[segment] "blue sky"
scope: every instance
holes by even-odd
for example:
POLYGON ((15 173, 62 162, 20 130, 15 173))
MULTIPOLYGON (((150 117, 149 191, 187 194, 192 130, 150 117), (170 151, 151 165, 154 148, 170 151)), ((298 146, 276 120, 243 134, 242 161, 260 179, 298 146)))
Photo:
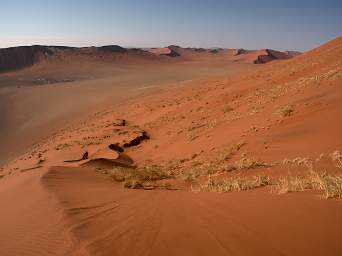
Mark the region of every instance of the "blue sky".
POLYGON ((206 47, 247 48, 272 48, 282 50, 307 50, 315 47, 342 34, 342 0, 258 0, 142 0, 49 0, 1 0, 0 5, 0 47, 39 44, 83 46, 113 44, 118 44, 124 46, 139 47, 166 46, 172 44, 177 44, 183 46, 206 47))

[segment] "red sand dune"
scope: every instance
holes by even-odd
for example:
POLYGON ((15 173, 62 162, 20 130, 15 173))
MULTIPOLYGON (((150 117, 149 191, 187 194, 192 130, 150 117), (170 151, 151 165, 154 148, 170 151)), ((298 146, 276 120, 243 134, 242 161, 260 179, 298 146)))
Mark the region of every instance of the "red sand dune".
POLYGON ((109 45, 98 47, 81 47, 83 48, 60 46, 46 46, 36 45, 34 46, 26 46, 6 48, 0 49, 0 73, 26 68, 45 61, 57 61, 55 60, 65 61, 69 59, 79 59, 84 61, 85 58, 99 59, 103 61, 114 60, 123 55, 126 55, 134 57, 142 56, 145 58, 157 58, 157 55, 152 57, 150 53, 140 49, 128 49, 115 45, 109 45))
POLYGON ((205 58, 209 59, 216 58, 220 58, 224 59, 228 61, 235 61, 248 62, 257 64, 261 64, 269 62, 273 60, 283 60, 292 58, 292 57, 301 54, 298 52, 282 52, 269 49, 257 50, 233 49, 215 49, 193 48, 183 48, 179 46, 172 45, 164 48, 151 48, 146 50, 152 53, 162 55, 174 57, 179 57, 183 59, 189 60, 193 60, 205 58))
MULTIPOLYGON (((227 193, 193 192, 208 180, 208 175, 200 176, 198 180, 188 183, 180 178, 201 167, 215 171, 210 178, 218 179, 266 174, 273 178, 286 175, 305 174, 308 162, 314 170, 341 175, 341 165, 329 154, 342 149, 340 112, 342 108, 342 65, 342 38, 340 37, 322 46, 292 59, 261 65, 254 65, 255 69, 218 76, 179 82, 153 91, 143 92, 110 108, 92 113, 82 122, 78 122, 36 144, 24 154, 3 166, 0 184, 0 205, 2 209, 0 221, 0 255, 235 255, 342 255, 342 220, 340 199, 322 200, 317 190, 280 195, 269 193, 269 186, 248 191, 227 193), (113 161, 110 167, 102 165, 104 161, 119 159, 121 148, 125 151, 122 159, 132 159, 136 166, 160 165, 166 168, 177 177, 169 182, 181 191, 153 190, 130 190, 101 173, 95 172, 94 168, 110 169, 118 165, 113 161), (232 166, 255 160, 259 165, 226 170, 232 166), (89 166, 81 165, 92 157, 101 161, 89 166), (242 141, 241 146, 233 153, 230 149, 242 141), (65 160, 81 160, 78 162, 65 162, 65 160)), ((223 56, 244 56, 251 60, 261 53, 218 50, 223 56)), ((180 49, 180 55, 188 54, 188 58, 213 54, 201 49, 180 49)), ((264 50, 266 61, 270 55, 283 58, 283 54, 264 50)))
POLYGON ((284 60, 292 58, 293 56, 287 52, 282 52, 269 49, 255 50, 251 50, 237 49, 235 55, 231 57, 234 61, 235 60, 251 62, 257 64, 261 64, 269 62, 275 60, 284 60))
MULTIPOLYGON (((46 61, 52 58, 55 59, 65 60, 65 58, 77 58, 92 57, 96 59, 111 59, 112 55, 140 55, 151 58, 153 54, 155 59, 159 56, 182 57, 183 59, 192 60, 200 58, 208 58, 221 56, 223 52, 237 52, 231 56, 227 60, 233 60, 253 62, 257 64, 265 63, 277 59, 287 59, 298 54, 295 52, 282 52, 266 49, 264 50, 248 51, 241 49, 226 50, 222 49, 220 51, 200 48, 184 48, 172 45, 164 48, 149 48, 144 50, 140 49, 128 49, 115 45, 110 45, 98 47, 85 47, 81 48, 61 46, 47 46, 35 45, 33 46, 26 46, 6 48, 0 49, 0 73, 16 70, 29 67, 42 61, 46 61), (233 55, 239 55, 239 58, 234 58, 233 55)), ((227 57, 225 53, 223 56, 227 57)))
POLYGON ((153 48, 145 49, 149 52, 153 53, 153 54, 169 56, 170 57, 177 57, 181 55, 172 49, 173 48, 167 47, 163 47, 165 48, 153 48))

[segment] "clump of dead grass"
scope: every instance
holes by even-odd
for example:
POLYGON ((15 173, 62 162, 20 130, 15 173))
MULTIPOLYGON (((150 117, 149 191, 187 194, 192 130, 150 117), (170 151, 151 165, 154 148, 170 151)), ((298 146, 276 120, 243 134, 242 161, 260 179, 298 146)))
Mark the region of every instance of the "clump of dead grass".
POLYGON ((260 160, 257 160, 250 158, 245 157, 235 162, 235 166, 237 170, 247 169, 251 169, 265 167, 271 167, 274 165, 270 164, 269 164, 260 160))
POLYGON ((272 191, 281 194, 292 192, 299 192, 309 190, 315 190, 323 192, 323 197, 327 199, 330 198, 342 198, 342 176, 335 176, 329 175, 325 173, 319 173, 314 171, 310 171, 308 175, 294 176, 290 176, 290 175, 279 178, 275 183, 272 191))
POLYGON ((342 198, 342 175, 329 175, 325 173, 321 173, 311 170, 306 175, 293 175, 283 176, 276 179, 272 179, 266 175, 239 177, 232 177, 224 179, 213 179, 209 174, 208 181, 204 184, 200 184, 200 190, 210 192, 235 192, 249 190, 267 186, 271 187, 270 192, 278 194, 283 194, 293 192, 300 192, 312 190, 322 192, 322 197, 326 199, 333 198, 342 198))
POLYGON ((301 166, 302 164, 310 169, 312 169, 313 160, 311 158, 305 157, 297 157, 291 160, 292 159, 289 159, 285 158, 282 162, 283 165, 292 164, 301 166))
POLYGON ((294 112, 294 109, 292 105, 287 105, 282 107, 277 110, 276 110, 275 114, 276 114, 282 117, 282 118, 291 116, 294 112))
POLYGON ((123 182, 125 188, 138 189, 152 189, 157 188, 156 181, 165 179, 173 177, 168 174, 158 166, 148 166, 140 168, 132 169, 134 168, 115 167, 111 170, 106 173, 114 180, 118 182, 123 182))
POLYGON ((191 169, 190 171, 187 171, 181 174, 180 177, 183 180, 187 182, 193 182, 197 180, 200 177, 211 175, 216 175, 229 172, 236 170, 236 166, 230 165, 226 163, 210 163, 212 164, 207 164, 201 165, 191 169))
POLYGON ((246 177, 236 177, 220 180, 218 180, 212 179, 210 175, 206 184, 200 186, 202 191, 215 192, 235 192, 249 190, 258 188, 270 185, 270 177, 265 175, 258 175, 260 176, 246 177))
POLYGON ((198 168, 197 169, 193 169, 189 171, 184 173, 181 175, 181 179, 182 179, 187 182, 192 182, 194 181, 201 176, 205 174, 203 170, 198 168))
POLYGON ((338 165, 337 166, 338 168, 342 168, 342 153, 341 155, 340 151, 337 150, 332 153, 328 155, 331 157, 331 158, 333 162, 337 162, 338 165))

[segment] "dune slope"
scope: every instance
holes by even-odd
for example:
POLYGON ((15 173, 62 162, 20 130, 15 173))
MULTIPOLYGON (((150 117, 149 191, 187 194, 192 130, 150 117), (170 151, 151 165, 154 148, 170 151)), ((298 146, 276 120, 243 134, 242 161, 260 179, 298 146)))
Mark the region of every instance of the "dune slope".
POLYGON ((91 170, 83 169, 52 168, 43 178, 43 184, 57 195, 68 217, 70 230, 80 242, 80 246, 93 255, 213 255, 338 255, 342 248, 338 238, 342 235, 342 224, 340 220, 341 205, 328 201, 312 200, 312 194, 305 194, 298 196, 290 195, 279 198, 275 195, 269 195, 262 192, 252 192, 232 194, 192 193, 185 192, 124 190, 91 170))
POLYGON ((24 154, 3 166, 1 172, 0 208, 4 208, 11 200, 16 199, 0 218, 1 233, 0 255, 29 254, 36 251, 52 255, 76 254, 85 255, 329 255, 340 255, 342 251, 340 240, 342 227, 340 198, 324 200, 321 191, 305 191, 301 193, 276 194, 275 184, 247 191, 227 193, 202 192, 202 188, 212 180, 218 181, 230 178, 252 177, 256 175, 267 175, 273 180, 286 175, 304 175, 313 171, 341 176, 342 124, 340 117, 342 106, 342 62, 342 38, 340 37, 316 49, 283 62, 272 62, 247 72, 235 72, 215 77, 205 77, 200 80, 174 82, 165 87, 129 98, 120 104, 91 114, 81 122, 73 125, 36 144, 24 154), (127 172, 144 167, 164 170, 168 175, 165 179, 170 185, 143 184, 135 190, 125 188, 118 178, 109 176, 119 163, 124 163, 127 172), (18 227, 13 227, 23 209, 33 208, 41 200, 45 202, 28 211, 18 227), (13 238, 20 233, 23 237, 22 244, 13 248, 13 238), (44 233, 44 239, 32 231, 31 223, 35 223, 36 231, 44 233), (27 198, 27 188, 31 188, 30 198, 21 204, 20 197, 27 198), (63 237, 69 242, 62 245, 63 237), (51 239, 58 241, 51 245, 51 239))

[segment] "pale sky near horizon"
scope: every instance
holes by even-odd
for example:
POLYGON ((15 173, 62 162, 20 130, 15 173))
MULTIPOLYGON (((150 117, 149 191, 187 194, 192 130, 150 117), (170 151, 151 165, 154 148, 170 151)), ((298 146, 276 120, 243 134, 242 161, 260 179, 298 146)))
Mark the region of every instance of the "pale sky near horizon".
POLYGON ((267 48, 282 50, 296 50, 303 51, 311 49, 327 41, 342 35, 342 0, 258 0, 175 0, 171 1, 161 0, 74 0, 44 0, 0 0, 0 48, 13 46, 38 44, 55 45, 83 46, 116 44, 127 47, 156 47, 174 44, 183 46, 202 47, 246 48, 250 49, 267 48))

